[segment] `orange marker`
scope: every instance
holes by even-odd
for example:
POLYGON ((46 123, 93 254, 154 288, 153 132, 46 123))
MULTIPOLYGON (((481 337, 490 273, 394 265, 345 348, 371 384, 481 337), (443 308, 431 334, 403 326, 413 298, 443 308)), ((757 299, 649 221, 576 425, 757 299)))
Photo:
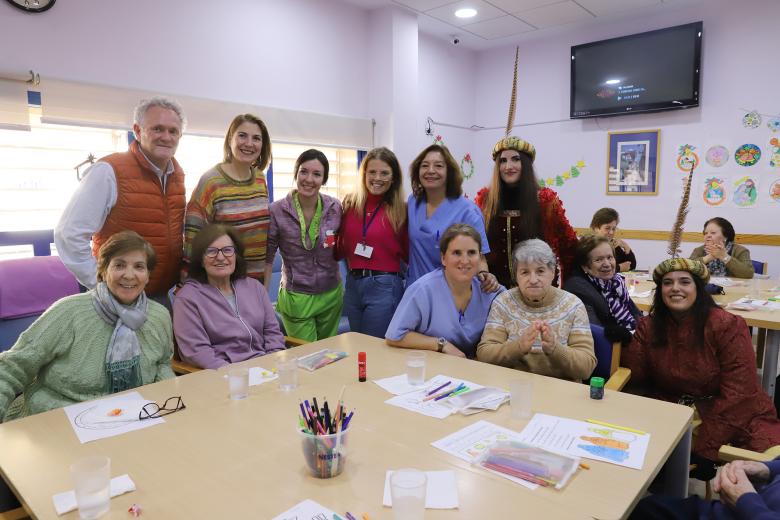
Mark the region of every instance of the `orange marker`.
POLYGON ((590 466, 588 464, 581 462, 579 465, 579 467, 585 470, 590 470, 590 466))

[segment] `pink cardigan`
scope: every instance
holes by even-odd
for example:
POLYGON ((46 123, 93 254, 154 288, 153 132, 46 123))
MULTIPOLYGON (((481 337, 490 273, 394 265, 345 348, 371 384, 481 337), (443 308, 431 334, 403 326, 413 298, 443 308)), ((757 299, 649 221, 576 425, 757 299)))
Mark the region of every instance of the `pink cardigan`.
POLYGON ((192 364, 205 368, 215 368, 285 349, 284 340, 272 305, 262 284, 251 278, 240 278, 233 282, 237 311, 233 310, 223 294, 214 286, 189 279, 176 295, 173 306, 173 320, 174 332, 182 359, 192 364))

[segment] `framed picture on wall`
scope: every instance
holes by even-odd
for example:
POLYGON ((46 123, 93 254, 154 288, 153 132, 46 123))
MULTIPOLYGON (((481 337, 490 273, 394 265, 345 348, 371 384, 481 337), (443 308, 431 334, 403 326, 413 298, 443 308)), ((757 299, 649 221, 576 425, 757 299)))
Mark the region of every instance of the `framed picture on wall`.
POLYGON ((658 189, 659 129, 621 132, 609 132, 608 137, 607 149, 608 153, 607 164, 606 195, 657 195, 658 189))

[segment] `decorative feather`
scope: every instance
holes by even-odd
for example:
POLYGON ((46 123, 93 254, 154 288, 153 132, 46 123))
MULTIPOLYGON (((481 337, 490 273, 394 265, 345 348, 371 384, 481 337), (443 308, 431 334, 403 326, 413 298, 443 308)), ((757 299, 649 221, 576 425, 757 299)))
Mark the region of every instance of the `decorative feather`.
POLYGON ((677 258, 681 251, 680 246, 681 245, 684 226, 689 209, 689 203, 690 193, 695 164, 692 164, 688 175, 680 204, 678 209, 677 216, 670 234, 669 245, 667 251, 671 258, 677 258))
POLYGON ((516 108, 517 86, 518 61, 519 53, 519 47, 516 47, 516 52, 514 68, 513 85, 511 95, 506 131, 505 136, 509 136, 514 125, 515 113, 516 108))

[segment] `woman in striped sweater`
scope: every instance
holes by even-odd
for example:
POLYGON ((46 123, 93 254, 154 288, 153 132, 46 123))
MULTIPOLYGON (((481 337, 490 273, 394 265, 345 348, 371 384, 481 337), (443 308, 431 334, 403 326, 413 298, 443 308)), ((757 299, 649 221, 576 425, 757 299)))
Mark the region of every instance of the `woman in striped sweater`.
POLYGON ((186 209, 185 222, 184 252, 183 257, 185 264, 189 263, 193 239, 202 228, 213 223, 228 225, 238 230, 245 245, 245 258, 247 266, 247 275, 263 283, 267 240, 270 221, 268 189, 263 171, 269 163, 271 156, 271 142, 268 130, 262 120, 252 114, 243 114, 235 117, 228 129, 224 143, 224 161, 204 173, 192 194, 186 209))

